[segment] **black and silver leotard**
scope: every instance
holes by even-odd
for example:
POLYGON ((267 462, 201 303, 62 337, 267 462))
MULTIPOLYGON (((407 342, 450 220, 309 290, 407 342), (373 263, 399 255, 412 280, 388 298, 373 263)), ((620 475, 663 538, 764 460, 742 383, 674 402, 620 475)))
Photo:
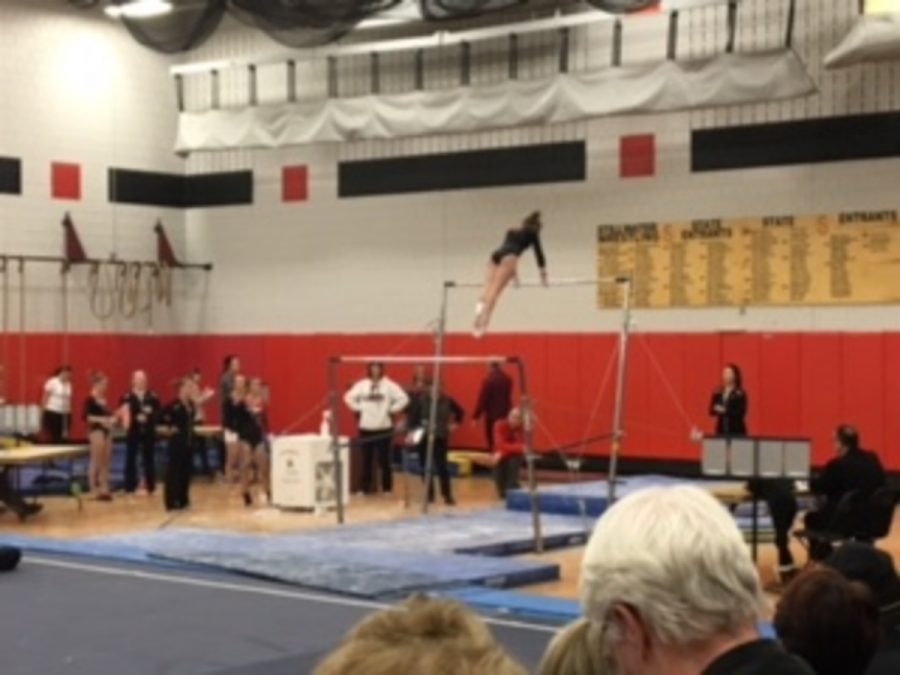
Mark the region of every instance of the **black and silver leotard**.
POLYGON ((535 230, 516 228, 507 231, 503 244, 492 254, 491 259, 493 263, 499 265, 503 258, 509 255, 521 256, 529 248, 533 247, 537 264, 540 269, 546 269, 546 260, 542 247, 539 232, 535 230))

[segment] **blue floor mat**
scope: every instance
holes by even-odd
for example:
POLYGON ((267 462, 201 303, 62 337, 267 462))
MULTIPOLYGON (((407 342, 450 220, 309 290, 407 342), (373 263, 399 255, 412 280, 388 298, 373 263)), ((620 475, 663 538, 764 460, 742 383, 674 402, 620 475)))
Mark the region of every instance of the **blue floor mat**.
MULTIPOLYGON (((493 590, 474 587, 455 589, 437 593, 441 597, 453 598, 471 607, 484 614, 501 615, 523 620, 544 622, 557 625, 564 625, 574 621, 582 615, 579 601, 570 599, 547 597, 512 591, 493 590)), ((762 637, 769 639, 776 639, 776 634, 772 625, 767 622, 759 622, 758 628, 762 637)))
POLYGON ((330 541, 314 532, 292 535, 253 535, 190 529, 170 529, 122 536, 97 538, 92 541, 145 550, 153 557, 216 568, 316 589, 369 598, 387 597, 416 591, 467 585, 506 588, 559 579, 558 565, 535 562, 396 547, 388 543, 378 546, 370 542, 330 541))
MULTIPOLYGON (((147 564, 160 564, 164 562, 156 560, 145 550, 139 547, 113 541, 82 539, 76 540, 44 538, 9 534, 0 534, 0 544, 19 548, 27 552, 42 554, 71 556, 110 561, 117 561, 147 564)), ((183 567, 182 565, 164 563, 164 566, 183 567)))
POLYGON ((577 600, 540 596, 512 591, 487 589, 476 587, 466 587, 441 592, 436 595, 458 600, 484 614, 507 616, 530 621, 538 621, 561 625, 574 621, 582 614, 577 600))
MULTIPOLYGON (((54 463, 51 467, 39 466, 25 466, 17 471, 20 491, 27 496, 56 495, 70 494, 70 478, 74 478, 85 485, 89 462, 86 456, 71 460, 62 460, 54 463)), ((114 443, 110 474, 110 481, 112 489, 116 490, 124 488, 124 475, 126 451, 124 442, 114 443)), ((157 476, 163 477, 165 469, 165 459, 166 443, 161 441, 156 444, 157 476)), ((207 451, 210 469, 214 470, 218 469, 218 456, 211 444, 207 451)), ((199 453, 195 453, 195 476, 201 475, 201 465, 199 453)))

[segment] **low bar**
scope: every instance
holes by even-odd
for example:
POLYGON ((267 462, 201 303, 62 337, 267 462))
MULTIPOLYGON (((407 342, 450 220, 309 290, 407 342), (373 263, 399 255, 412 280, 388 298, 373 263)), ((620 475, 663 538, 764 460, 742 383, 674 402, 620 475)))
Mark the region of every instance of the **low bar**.
POLYGON ((387 364, 432 364, 436 363, 447 364, 478 364, 502 362, 511 364, 520 362, 520 357, 495 355, 489 356, 448 356, 436 357, 432 355, 403 355, 399 356, 385 355, 365 355, 363 356, 336 356, 331 359, 333 363, 368 363, 377 362, 387 364))

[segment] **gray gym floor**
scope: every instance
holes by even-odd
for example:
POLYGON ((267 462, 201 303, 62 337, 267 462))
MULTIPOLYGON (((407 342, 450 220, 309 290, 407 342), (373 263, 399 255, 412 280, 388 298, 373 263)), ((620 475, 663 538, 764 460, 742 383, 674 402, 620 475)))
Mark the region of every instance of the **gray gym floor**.
MULTIPOLYGON (((227 675, 298 675, 311 671, 320 656, 330 650, 353 625, 380 605, 239 578, 61 558, 26 556, 17 571, 0 576, 0 661, 4 675, 190 675, 204 673, 227 675)), ((534 668, 555 629, 547 626, 488 619, 498 639, 524 664, 534 668)))

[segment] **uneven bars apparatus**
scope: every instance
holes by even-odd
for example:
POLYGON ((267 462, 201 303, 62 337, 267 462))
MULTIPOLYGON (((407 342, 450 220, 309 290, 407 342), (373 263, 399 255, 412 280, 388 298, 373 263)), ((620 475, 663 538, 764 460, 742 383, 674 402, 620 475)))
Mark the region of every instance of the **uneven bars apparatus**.
MULTIPOLYGON (((423 511, 427 513, 429 491, 433 477, 434 442, 436 429, 440 366, 446 364, 471 365, 476 364, 505 363, 517 366, 522 394, 521 407, 526 435, 525 452, 527 458, 532 454, 532 440, 533 430, 525 363, 519 356, 475 356, 391 355, 333 356, 329 361, 329 387, 331 447, 332 451, 336 489, 336 508, 339 524, 344 524, 343 483, 343 470, 339 452, 341 448, 338 417, 340 412, 337 371, 340 364, 363 363, 401 364, 416 365, 433 364, 436 374, 432 386, 427 437, 427 459, 424 473, 425 483, 423 511)), ((529 458, 532 507, 532 516, 535 547, 538 552, 543 551, 539 506, 533 480, 533 460, 529 458)))
MULTIPOLYGON (((629 276, 611 276, 592 279, 582 278, 565 278, 552 281, 546 284, 542 282, 528 282, 516 284, 518 288, 543 288, 614 285, 622 288, 622 323, 619 334, 617 362, 617 372, 612 437, 608 476, 608 501, 610 505, 615 501, 619 456, 624 435, 624 412, 632 304, 633 279, 629 276)), ((432 386, 433 418, 435 414, 437 387, 440 375, 440 359, 444 357, 447 317, 450 291, 454 289, 479 289, 484 287, 482 282, 461 282, 449 280, 443 284, 442 302, 436 341, 436 356, 439 360, 434 362, 434 381, 432 386)), ((535 476, 533 444, 533 424, 531 419, 531 403, 523 389, 522 396, 523 419, 525 423, 525 455, 532 509, 535 513, 538 505, 535 476)), ((430 481, 433 470, 433 442, 429 440, 426 470, 426 479, 430 481)), ((536 540, 536 550, 541 553, 544 543, 536 540)), ((428 502, 426 493, 422 512, 427 513, 428 502)), ((535 514, 536 531, 540 530, 539 515, 535 514)))

